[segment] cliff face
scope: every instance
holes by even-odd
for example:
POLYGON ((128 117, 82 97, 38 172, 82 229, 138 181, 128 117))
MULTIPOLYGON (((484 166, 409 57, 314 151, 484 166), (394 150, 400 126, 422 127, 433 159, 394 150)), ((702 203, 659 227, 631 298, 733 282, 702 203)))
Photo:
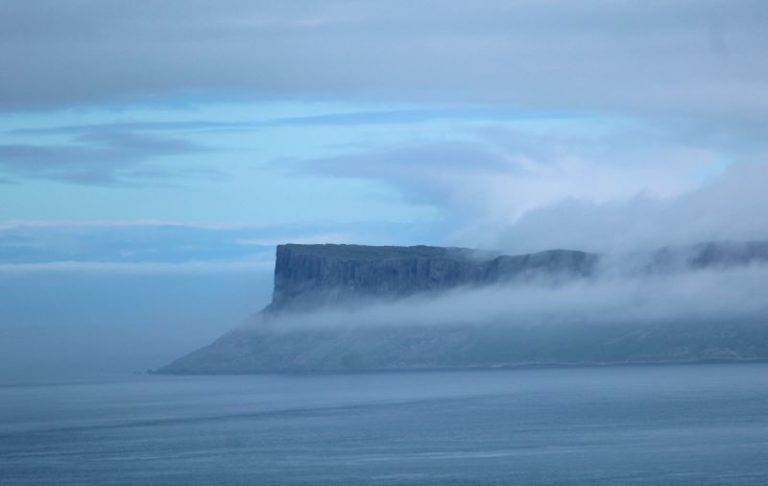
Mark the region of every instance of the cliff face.
MULTIPOLYGON (((295 311, 362 298, 394 298, 461 287, 480 286, 497 283, 534 281, 556 282, 587 277, 601 278, 598 264, 608 267, 616 263, 582 251, 555 250, 525 255, 508 256, 457 248, 416 247, 379 247, 348 245, 289 245, 278 245, 273 301, 251 326, 230 332, 213 343, 158 370, 164 373, 243 373, 284 371, 379 370, 581 364, 768 360, 768 313, 762 311, 733 319, 701 316, 684 321, 673 313, 667 318, 603 324, 587 319, 562 324, 555 321, 498 320, 470 325, 422 325, 418 322, 397 322, 384 326, 329 326, 285 328, 280 311, 295 311)), ((708 243, 683 247, 669 247, 640 255, 620 256, 627 278, 659 278, 675 272, 768 263, 768 242, 744 243, 708 243)), ((512 285, 503 289, 513 293, 520 288, 512 285)))
POLYGON ((472 368, 663 363, 729 362, 768 361, 768 326, 765 321, 727 322, 702 321, 698 322, 669 322, 653 325, 637 324, 630 327, 609 325, 560 326, 555 324, 466 326, 420 326, 372 327, 332 329, 326 328, 281 332, 257 326, 230 332, 210 345, 189 354, 159 370, 160 373, 198 374, 257 373, 309 371, 344 371, 472 368))
POLYGON ((268 309, 274 311, 289 308, 302 308, 343 301, 351 298, 402 297, 421 292, 434 292, 462 286, 481 286, 509 280, 540 279, 563 279, 590 275, 595 271, 598 255, 578 251, 556 250, 516 256, 498 255, 466 249, 422 246, 407 247, 343 245, 308 245, 286 244, 277 247, 273 300, 268 309))

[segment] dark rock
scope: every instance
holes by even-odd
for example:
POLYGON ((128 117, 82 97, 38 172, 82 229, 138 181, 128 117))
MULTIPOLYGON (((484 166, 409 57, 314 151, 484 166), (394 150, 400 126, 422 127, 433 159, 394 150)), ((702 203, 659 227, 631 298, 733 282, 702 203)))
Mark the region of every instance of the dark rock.
POLYGON ((598 259, 597 255, 579 251, 555 250, 526 255, 508 256, 460 248, 447 248, 424 246, 409 247, 344 245, 308 245, 286 244, 277 246, 273 300, 269 307, 270 311, 311 307, 347 301, 356 298, 394 298, 407 296, 422 292, 436 292, 463 286, 482 286, 510 280, 537 279, 561 279, 587 276, 594 273, 598 259))
MULTIPOLYGON (((161 373, 241 373, 290 371, 376 370, 591 364, 666 363, 768 360, 768 316, 755 316, 737 323, 703 319, 693 322, 638 322, 625 325, 574 323, 565 326, 544 322, 518 323, 493 322, 470 325, 432 326, 404 322, 382 327, 359 326, 281 329, 277 313, 306 312, 316 308, 369 299, 394 299, 464 287, 477 287, 502 283, 522 284, 533 281, 555 284, 574 279, 596 277, 601 259, 597 254, 566 250, 554 250, 524 255, 510 256, 459 248, 286 244, 277 247, 273 301, 251 327, 234 330, 211 344, 157 370, 161 373)), ((642 263, 633 266, 634 276, 737 266, 768 262, 768 242, 708 243, 690 246, 668 247, 632 258, 642 263)))

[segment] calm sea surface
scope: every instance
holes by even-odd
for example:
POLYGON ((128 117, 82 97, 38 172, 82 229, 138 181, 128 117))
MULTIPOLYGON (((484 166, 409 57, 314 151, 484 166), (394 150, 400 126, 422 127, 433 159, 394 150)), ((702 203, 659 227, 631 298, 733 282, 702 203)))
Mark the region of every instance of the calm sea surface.
POLYGON ((768 365, 760 364, 447 372, 273 376, 171 377, 138 375, 108 382, 0 386, 0 484, 110 485, 279 484, 325 485, 390 484, 693 485, 768 485, 768 365))

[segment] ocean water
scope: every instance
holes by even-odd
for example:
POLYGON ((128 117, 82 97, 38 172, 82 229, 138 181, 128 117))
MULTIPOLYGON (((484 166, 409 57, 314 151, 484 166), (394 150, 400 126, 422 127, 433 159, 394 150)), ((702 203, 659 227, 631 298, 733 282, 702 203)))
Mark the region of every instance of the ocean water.
POLYGON ((300 375, 219 376, 196 377, 135 375, 103 382, 0 385, 0 485, 156 485, 236 484, 257 485, 433 484, 438 485, 768 485, 768 364, 517 370, 300 375))

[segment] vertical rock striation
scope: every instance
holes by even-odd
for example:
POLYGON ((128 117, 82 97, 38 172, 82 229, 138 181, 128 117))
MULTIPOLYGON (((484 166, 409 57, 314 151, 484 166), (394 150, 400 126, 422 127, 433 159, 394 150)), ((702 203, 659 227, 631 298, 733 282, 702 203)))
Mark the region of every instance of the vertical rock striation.
POLYGON ((479 286, 517 279, 561 279, 593 275, 598 259, 597 255, 579 251, 555 250, 516 256, 500 255, 468 249, 422 246, 404 247, 382 246, 340 245, 329 244, 319 245, 286 244, 277 246, 273 300, 268 309, 274 311, 290 308, 304 308, 339 302, 353 298, 391 298, 407 296, 422 292, 435 292, 462 286, 479 286))

